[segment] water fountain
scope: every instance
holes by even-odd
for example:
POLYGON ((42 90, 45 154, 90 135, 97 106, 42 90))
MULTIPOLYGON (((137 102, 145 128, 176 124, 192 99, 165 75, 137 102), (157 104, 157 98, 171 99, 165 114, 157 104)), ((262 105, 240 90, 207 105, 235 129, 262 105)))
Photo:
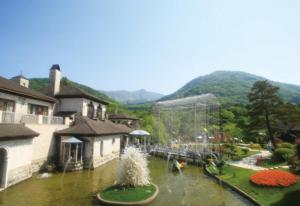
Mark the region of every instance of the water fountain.
POLYGON ((117 183, 114 185, 105 189, 105 190, 100 192, 97 196, 98 201, 102 204, 109 205, 146 205, 151 203, 157 196, 159 191, 158 186, 150 182, 150 175, 148 167, 148 162, 145 154, 140 149, 133 147, 126 147, 122 155, 118 166, 117 179, 117 183))
POLYGON ((45 172, 40 174, 36 177, 40 179, 45 179, 50 177, 53 175, 51 173, 45 172))
POLYGON ((71 162, 72 160, 72 156, 69 156, 67 161, 66 162, 64 166, 63 171, 61 178, 61 186, 62 186, 65 174, 67 170, 68 166, 71 162))

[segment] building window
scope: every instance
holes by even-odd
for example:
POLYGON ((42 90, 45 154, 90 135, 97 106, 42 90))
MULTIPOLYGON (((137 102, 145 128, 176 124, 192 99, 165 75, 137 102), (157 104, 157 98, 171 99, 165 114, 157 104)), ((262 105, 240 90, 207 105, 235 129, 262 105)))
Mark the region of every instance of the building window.
POLYGON ((2 99, 0 99, 0 111, 5 111, 14 112, 15 110, 15 102, 10 100, 2 99))
POLYGON ((49 116, 48 115, 48 107, 46 106, 32 104, 28 104, 28 114, 39 115, 49 116))
POLYGON ((112 144, 116 143, 115 142, 115 138, 112 139, 112 144))
POLYGON ((92 102, 91 101, 88 105, 88 110, 87 115, 89 118, 93 118, 94 116, 94 106, 92 102))

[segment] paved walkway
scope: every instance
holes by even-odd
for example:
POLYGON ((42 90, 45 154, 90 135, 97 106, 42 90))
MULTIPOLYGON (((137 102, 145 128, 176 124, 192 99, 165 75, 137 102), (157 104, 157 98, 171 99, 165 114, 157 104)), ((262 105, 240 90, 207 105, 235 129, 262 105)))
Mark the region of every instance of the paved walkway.
POLYGON ((266 150, 263 150, 259 153, 245 158, 240 161, 228 161, 227 163, 230 165, 239 167, 249 169, 255 170, 257 171, 262 170, 266 170, 268 169, 263 167, 257 166, 256 165, 255 166, 257 157, 270 157, 271 155, 271 153, 270 152, 266 150))

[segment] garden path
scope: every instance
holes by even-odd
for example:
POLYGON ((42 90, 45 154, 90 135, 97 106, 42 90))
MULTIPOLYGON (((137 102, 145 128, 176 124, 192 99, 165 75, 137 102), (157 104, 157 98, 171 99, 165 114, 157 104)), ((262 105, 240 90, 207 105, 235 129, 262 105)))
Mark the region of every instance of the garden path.
POLYGON ((260 153, 241 159, 243 160, 237 161, 228 161, 227 164, 234 166, 240 167, 243 168, 255 170, 257 171, 262 170, 266 170, 266 168, 260 166, 256 166, 256 159, 259 157, 264 157, 262 158, 270 157, 271 155, 271 153, 267 150, 261 150, 260 153))

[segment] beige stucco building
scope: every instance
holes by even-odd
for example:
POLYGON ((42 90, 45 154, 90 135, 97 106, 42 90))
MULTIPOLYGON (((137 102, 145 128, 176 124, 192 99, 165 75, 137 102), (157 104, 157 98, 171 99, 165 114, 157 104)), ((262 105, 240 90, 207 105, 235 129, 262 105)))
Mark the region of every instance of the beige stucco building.
POLYGON ((28 88, 31 82, 23 76, 16 76, 9 80, 0 76, 0 191, 23 180, 31 177, 34 172, 38 172, 49 162, 53 162, 63 168, 67 165, 67 170, 74 170, 86 168, 95 168, 119 156, 121 139, 131 131, 128 127, 112 123, 107 118, 106 114, 108 103, 98 98, 93 96, 74 86, 68 85, 60 85, 61 81, 61 73, 59 65, 53 65, 50 70, 49 79, 49 87, 47 91, 41 93, 28 88))

